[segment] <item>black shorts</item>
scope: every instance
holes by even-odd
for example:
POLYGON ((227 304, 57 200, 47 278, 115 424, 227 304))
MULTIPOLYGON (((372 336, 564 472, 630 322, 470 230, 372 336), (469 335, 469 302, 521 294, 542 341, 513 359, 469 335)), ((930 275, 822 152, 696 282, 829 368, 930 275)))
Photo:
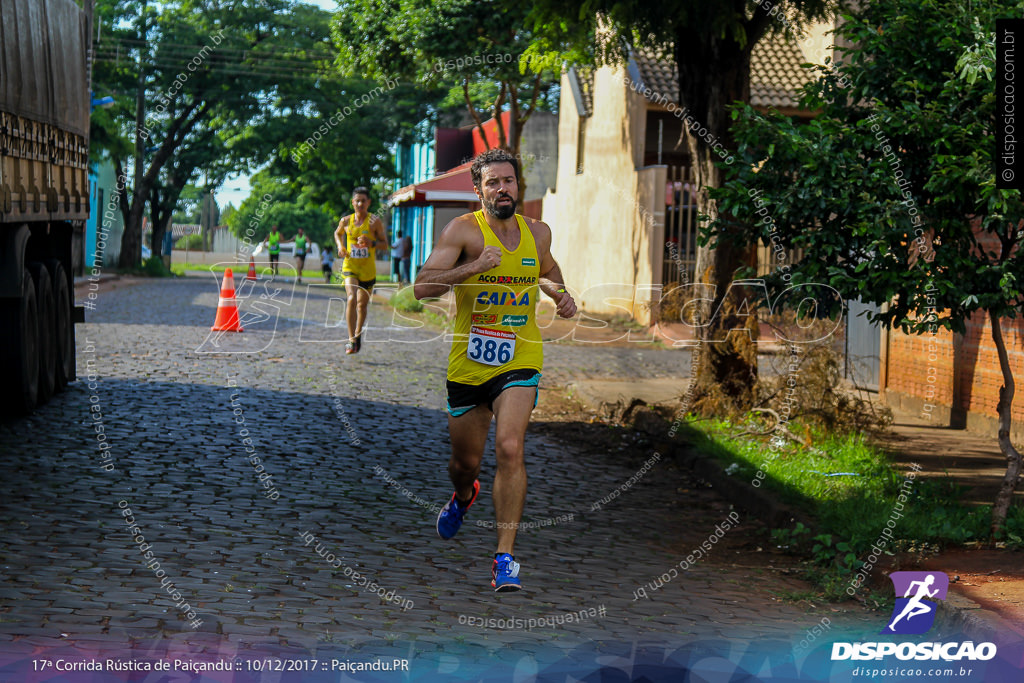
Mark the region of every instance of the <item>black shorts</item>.
POLYGON ((306 256, 306 252, 304 251, 300 251, 302 252, 295 252, 294 257, 297 258, 303 258, 303 260, 306 256))
MULTIPOLYGON (((364 281, 365 280, 356 280, 359 287, 367 291, 367 293, 372 293, 372 289, 374 288, 376 282, 376 278, 373 279, 364 281)), ((347 279, 352 278, 356 278, 356 276, 349 272, 343 272, 342 275, 347 279)))
POLYGON ((271 262, 275 262, 279 261, 279 253, 270 253, 269 256, 271 262))
MULTIPOLYGON (((515 386, 527 386, 538 387, 541 376, 539 371, 532 369, 516 369, 498 375, 479 385, 472 385, 449 381, 445 381, 448 395, 447 410, 452 417, 458 417, 466 413, 479 405, 486 405, 489 410, 493 410, 493 402, 505 389, 515 386)), ((535 407, 538 400, 535 396, 535 407)))

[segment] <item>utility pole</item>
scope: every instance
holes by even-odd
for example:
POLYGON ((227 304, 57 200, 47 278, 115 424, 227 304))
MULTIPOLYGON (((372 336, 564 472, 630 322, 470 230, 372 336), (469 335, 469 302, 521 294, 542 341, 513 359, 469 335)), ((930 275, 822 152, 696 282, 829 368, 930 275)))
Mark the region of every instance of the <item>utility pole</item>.
POLYGON ((204 186, 201 204, 200 224, 203 250, 206 252, 210 252, 210 232, 212 232, 212 197, 209 189, 208 180, 208 171, 204 171, 204 186))
MULTIPOLYGON (((140 43, 138 55, 135 129, 133 202, 144 202, 146 198, 141 195, 141 179, 144 173, 143 165, 144 161, 144 147, 143 130, 145 118, 145 84, 143 68, 143 54, 146 49, 147 26, 146 21, 148 6, 148 0, 144 0, 139 18, 140 26, 140 43)), ((142 237, 140 233, 136 254, 140 253, 142 237)), ((132 260, 136 261, 136 255, 132 255, 132 260)))

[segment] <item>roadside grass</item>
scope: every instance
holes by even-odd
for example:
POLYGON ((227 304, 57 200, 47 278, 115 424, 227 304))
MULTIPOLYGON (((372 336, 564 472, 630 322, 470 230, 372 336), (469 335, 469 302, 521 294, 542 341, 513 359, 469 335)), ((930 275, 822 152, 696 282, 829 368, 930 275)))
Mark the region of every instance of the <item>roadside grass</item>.
POLYGON ((404 312, 421 313, 424 309, 423 303, 415 298, 412 287, 406 287, 397 291, 390 299, 390 304, 397 310, 404 312))
POLYGON ((436 303, 440 299, 432 298, 426 299, 427 305, 422 301, 416 299, 411 285, 397 290, 388 300, 388 304, 397 311, 404 313, 412 314, 412 319, 427 323, 441 329, 451 330, 455 322, 438 312, 441 308, 430 304, 436 303))
MULTIPOLYGON (((894 469, 887 453, 859 434, 829 434, 791 422, 788 429, 807 439, 802 443, 780 437, 774 454, 765 438, 750 434, 763 430, 756 422, 735 423, 724 420, 691 422, 685 436, 699 450, 721 461, 728 475, 754 483, 760 469, 763 473, 762 485, 780 500, 815 520, 814 530, 799 523, 792 529, 773 529, 772 538, 781 549, 807 557, 806 576, 820 587, 828 599, 842 599, 855 574, 866 564, 865 559, 881 551, 873 565, 891 563, 897 553, 924 555, 944 547, 987 543, 992 506, 973 506, 962 504, 962 490, 949 479, 927 478, 894 469)), ((1005 547, 1024 547, 1024 508, 1015 506, 1008 517, 1003 540, 1005 547)))
MULTIPOLYGON (((206 264, 192 263, 177 263, 172 265, 171 272, 175 275, 182 276, 188 271, 197 272, 195 271, 223 273, 227 268, 232 268, 234 276, 245 277, 248 271, 248 263, 237 263, 206 264)), ((305 268, 302 272, 303 279, 309 279, 311 283, 323 282, 322 270, 305 268)), ((288 278, 295 278, 297 274, 294 267, 286 267, 283 263, 279 268, 279 277, 288 278)), ((270 267, 257 265, 255 271, 259 277, 269 277, 273 272, 270 267)), ((339 280, 335 284, 341 285, 344 283, 339 280)))
POLYGON ((162 259, 158 256, 153 256, 145 260, 137 267, 121 270, 123 274, 141 277, 170 277, 173 273, 164 266, 162 259))

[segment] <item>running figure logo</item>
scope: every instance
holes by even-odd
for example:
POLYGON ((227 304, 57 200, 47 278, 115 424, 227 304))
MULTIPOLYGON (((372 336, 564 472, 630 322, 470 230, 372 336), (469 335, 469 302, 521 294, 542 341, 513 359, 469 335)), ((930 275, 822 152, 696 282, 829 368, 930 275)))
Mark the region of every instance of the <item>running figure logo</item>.
POLYGON ((932 627, 937 609, 937 600, 945 600, 949 581, 947 574, 939 572, 904 571, 890 573, 890 578, 893 583, 897 597, 891 620, 887 627, 883 629, 882 634, 901 634, 908 635, 925 633, 932 627))

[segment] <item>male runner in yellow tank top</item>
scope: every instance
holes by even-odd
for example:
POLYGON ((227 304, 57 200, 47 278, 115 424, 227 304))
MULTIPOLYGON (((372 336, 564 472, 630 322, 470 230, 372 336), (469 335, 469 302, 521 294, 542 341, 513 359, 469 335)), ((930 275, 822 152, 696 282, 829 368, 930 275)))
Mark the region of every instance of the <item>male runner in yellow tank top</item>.
POLYGON ((455 536, 469 507, 474 503, 481 487, 477 480, 492 414, 496 421, 496 472, 493 489, 498 545, 492 569, 492 584, 497 592, 520 590, 519 567, 513 556, 514 539, 523 513, 527 484, 524 456, 524 436, 536 401, 543 358, 540 332, 534 319, 538 288, 555 301, 557 315, 568 319, 576 314, 575 302, 565 289, 560 268, 550 254, 551 232, 545 223, 514 214, 518 198, 518 160, 503 150, 492 150, 478 156, 471 167, 472 182, 485 210, 460 216, 447 225, 416 278, 414 293, 417 298, 441 296, 455 285, 457 314, 447 376, 449 427, 452 450, 448 471, 456 491, 437 517, 437 531, 444 540, 455 536))
POLYGON ((346 318, 350 341, 346 345, 346 354, 357 353, 361 347, 361 337, 367 313, 368 304, 376 279, 376 248, 388 248, 384 225, 379 217, 368 215, 370 200, 368 188, 360 186, 353 190, 352 205, 355 213, 342 217, 335 232, 335 238, 339 257, 343 258, 342 271, 346 289, 346 318))

